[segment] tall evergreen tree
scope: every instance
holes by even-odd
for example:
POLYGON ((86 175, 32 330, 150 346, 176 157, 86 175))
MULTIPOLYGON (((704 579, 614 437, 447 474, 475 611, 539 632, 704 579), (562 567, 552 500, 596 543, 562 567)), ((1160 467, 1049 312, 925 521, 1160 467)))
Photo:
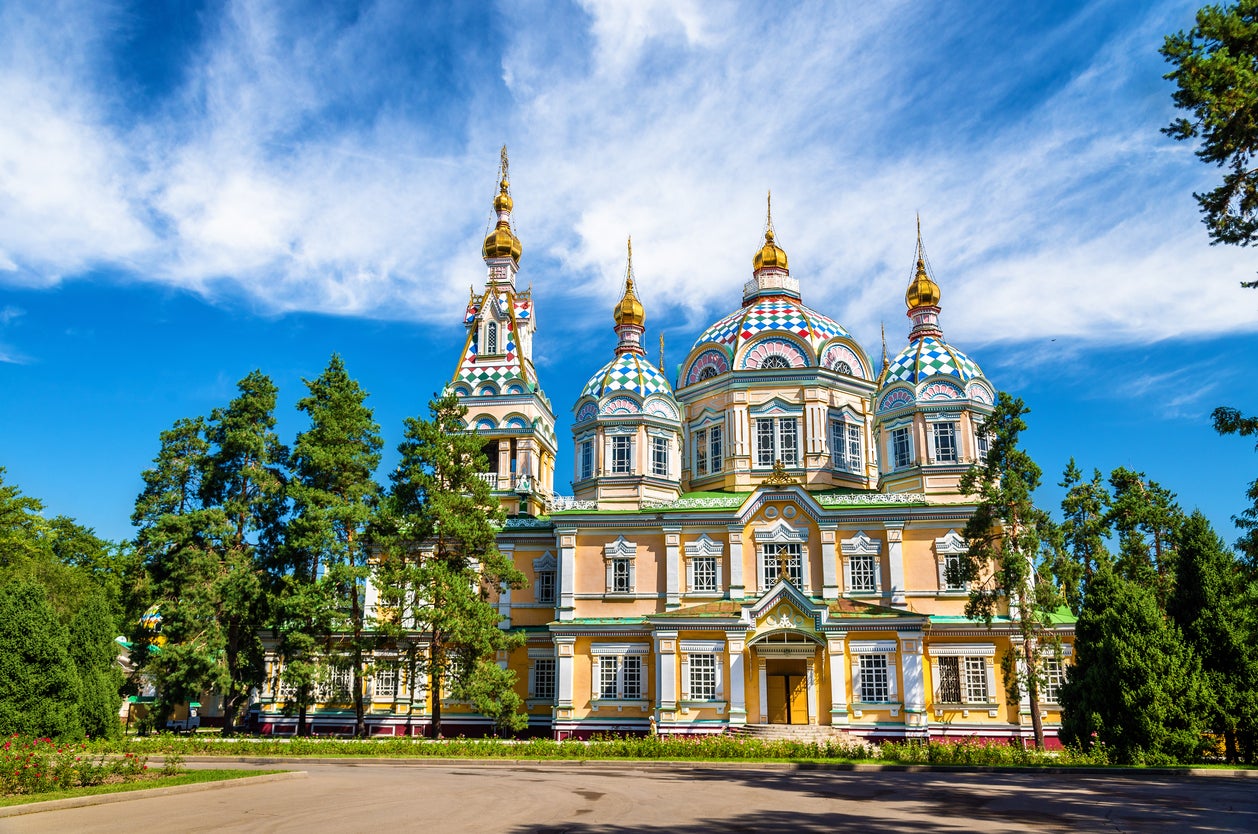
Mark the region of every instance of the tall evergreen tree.
POLYGON ((1019 638, 1018 657, 1011 652, 1004 658, 1003 667, 1010 700, 1019 701, 1023 690, 1027 691, 1036 747, 1044 748, 1044 732, 1040 708, 1045 656, 1058 651, 1052 625, 1053 613, 1061 601, 1042 563, 1043 543, 1053 541, 1052 524, 1047 514, 1034 505, 1031 495, 1040 483, 1041 470, 1019 445, 1020 434, 1028 428, 1022 416, 1029 412, 1022 401, 1001 391, 991 413, 982 424, 990 443, 986 461, 971 468, 961 480, 961 492, 977 496, 979 502, 964 531, 968 552, 960 561, 958 575, 951 579, 966 582, 971 589, 965 612, 968 617, 985 620, 989 628, 1002 605, 1008 604, 1009 615, 1019 638))
POLYGON ((1119 549, 1116 567, 1123 576, 1153 589, 1160 606, 1164 607, 1173 587, 1176 556, 1174 544, 1176 534, 1184 518, 1173 493, 1154 481, 1147 479, 1144 473, 1120 467, 1111 472, 1110 479, 1113 495, 1107 521, 1118 535, 1119 549))
POLYGON ((1227 760, 1254 763, 1258 738, 1258 595, 1254 584, 1245 576, 1241 565, 1212 528, 1205 516, 1198 511, 1189 517, 1177 535, 1179 558, 1175 588, 1167 607, 1169 615, 1182 630, 1186 642, 1200 658, 1210 700, 1209 728, 1224 740, 1227 760))
POLYGON ((113 639, 118 632, 114 619, 111 615, 105 592, 101 590, 87 598, 74 614, 69 625, 68 654, 78 673, 80 697, 79 714, 80 722, 89 736, 100 738, 115 738, 120 732, 119 713, 121 688, 123 681, 122 669, 115 663, 119 650, 113 639))
POLYGON ((331 633, 348 634, 347 650, 351 669, 357 735, 366 736, 363 680, 364 652, 371 637, 363 593, 370 574, 367 531, 380 490, 373 476, 380 461, 381 438, 370 408, 365 405, 367 394, 348 374, 340 357, 334 354, 326 370, 318 379, 306 382, 310 394, 296 406, 310 417, 310 428, 298 435, 292 454, 294 478, 290 488, 294 514, 288 525, 286 544, 285 589, 280 630, 286 677, 297 693, 300 730, 306 732, 306 714, 319 663, 320 637, 331 633))
POLYGON ((1074 658, 1060 696, 1063 709, 1062 739, 1089 751, 1096 742, 1103 743, 1117 760, 1124 763, 1190 761, 1200 756, 1206 699, 1200 673, 1200 661, 1184 641, 1178 628, 1164 616, 1153 589, 1126 578, 1105 567, 1090 581, 1075 633, 1074 658))
POLYGON ((393 475, 388 512, 382 515, 380 577, 383 605, 390 607, 399 626, 422 635, 427 650, 413 657, 414 672, 426 674, 432 701, 433 733, 440 736, 442 724, 441 700, 447 688, 455 698, 475 701, 482 712, 490 712, 502 728, 515 729, 526 719, 515 710, 514 676, 493 664, 495 654, 521 645, 522 636, 502 629, 497 609, 490 601, 503 587, 521 588, 525 578, 498 549, 495 536, 505 517, 487 483, 478 476, 488 469, 480 438, 465 429, 466 410, 451 393, 430 402, 430 419, 407 418, 399 450, 402 460, 393 475))
MULTIPOLYGON (((1236 543, 1237 547, 1246 558, 1252 573, 1258 574, 1258 478, 1248 486, 1247 497, 1252 504, 1232 519, 1243 534, 1236 543)), ((1215 431, 1223 435, 1236 434, 1243 437, 1258 435, 1258 416, 1243 416, 1239 410, 1229 407, 1218 407, 1212 414, 1215 431)))
POLYGON ((1082 605, 1083 589, 1099 567, 1111 563, 1111 557, 1105 544, 1110 532, 1107 518, 1110 496, 1100 471, 1095 469, 1090 481, 1083 481, 1081 472, 1072 456, 1059 484, 1067 490, 1062 502, 1063 521, 1060 526, 1061 550, 1055 571, 1067 601, 1077 615, 1082 605))
POLYGON ((81 680, 69 653, 69 632, 50 606, 42 585, 26 580, 0 582, 0 735, 21 734, 59 738, 81 738, 84 730, 80 716, 81 680))
POLYGON ((44 505, 38 499, 24 495, 17 486, 4 483, 5 468, 0 466, 0 569, 11 568, 37 555, 41 547, 40 542, 47 525, 41 514, 44 505))

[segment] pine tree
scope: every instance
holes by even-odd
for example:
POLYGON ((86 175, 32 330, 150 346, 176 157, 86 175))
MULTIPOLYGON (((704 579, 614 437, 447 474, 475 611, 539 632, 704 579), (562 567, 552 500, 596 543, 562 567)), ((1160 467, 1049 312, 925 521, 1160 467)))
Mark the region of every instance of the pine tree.
POLYGON ((1060 483, 1067 491, 1062 503, 1063 521, 1060 526, 1061 550, 1055 569, 1059 583, 1073 612, 1077 614, 1081 608, 1084 587, 1100 566, 1110 564, 1112 559, 1105 544, 1110 532, 1107 518, 1110 496, 1100 471, 1095 469, 1091 480, 1085 483, 1073 457, 1069 461, 1060 483))
POLYGON ((489 468, 482 452, 482 441, 465 427, 466 410, 451 393, 430 402, 430 419, 407 418, 400 450, 401 462, 393 474, 391 495, 380 523, 381 558, 378 572, 383 605, 392 609, 395 626, 422 635, 428 650, 409 655, 413 673, 427 674, 432 701, 433 733, 441 735, 441 700, 447 688, 456 699, 475 700, 482 712, 492 713, 500 728, 515 729, 527 718, 515 710, 514 676, 492 663, 497 652, 505 652, 521 644, 522 636, 500 628, 500 615, 490 599, 504 587, 521 588, 525 578, 498 549, 495 536, 505 517, 487 483, 478 476, 489 468))
POLYGON ((1075 633, 1074 658, 1060 696, 1063 709, 1062 739, 1089 751, 1098 741, 1106 746, 1117 761, 1124 763, 1162 763, 1195 760, 1201 753, 1205 695, 1199 661, 1174 624, 1163 615, 1153 589, 1130 580, 1105 567, 1090 581, 1075 633))
MULTIPOLYGON (((1244 554, 1249 564, 1251 572, 1258 574, 1258 478, 1248 486, 1247 496, 1252 505, 1233 518, 1234 523, 1242 530, 1242 536, 1236 543, 1237 548, 1244 554)), ((1218 407, 1212 414, 1214 429, 1220 434, 1225 435, 1236 434, 1243 437, 1258 435, 1258 417, 1244 417, 1237 409, 1228 407, 1218 407)))
POLYGON ((76 669, 80 684, 79 718, 87 735, 96 738, 112 738, 118 735, 121 729, 118 718, 123 673, 115 662, 119 650, 114 641, 117 630, 103 590, 89 596, 77 609, 69 625, 70 641, 68 647, 68 654, 76 669))
POLYGON ((298 435, 292 454, 294 477, 290 490, 294 512, 287 531, 284 609, 280 629, 286 679, 297 691, 300 731, 306 732, 306 714, 317 670, 319 635, 347 632, 350 659, 357 734, 365 737, 363 657, 370 639, 363 591, 370 574, 367 530, 380 490, 374 478, 382 443, 371 409, 364 405, 367 395, 347 373, 340 357, 335 354, 321 377, 306 383, 310 393, 296 407, 310 417, 310 428, 298 435))
POLYGON ((1039 698, 1044 685, 1043 670, 1045 656, 1058 650, 1051 617, 1061 601, 1045 571, 1038 568, 1045 542, 1053 542, 1052 524, 1047 514, 1034 506, 1031 495, 1040 483, 1041 470, 1018 445, 1021 432, 1028 428, 1022 416, 1029 412, 1022 401, 1001 391, 991 414, 982 423, 990 444, 986 461, 970 469, 962 479, 961 492, 977 496, 979 502, 964 531, 969 550, 960 561, 958 575, 949 579, 966 582, 971 590, 965 609, 967 617, 984 620, 989 628, 1004 603, 1020 640, 1018 658, 1011 651, 1004 659, 1003 667, 1010 700, 1019 701, 1024 687, 1028 695, 1036 747, 1042 749, 1045 741, 1039 698))
POLYGON ((1173 493, 1146 477, 1144 473, 1120 467, 1111 472, 1110 480, 1113 496, 1107 520, 1119 537, 1119 552, 1116 567, 1123 576, 1153 589, 1160 606, 1164 607, 1173 587, 1176 556, 1174 545, 1175 535, 1184 518, 1173 493))
POLYGON ((9 569, 36 555, 41 548, 40 540, 46 528, 46 522, 40 514, 44 506, 39 500, 23 494, 18 487, 4 484, 5 468, 0 466, 0 568, 9 569))
POLYGON ((1240 564, 1199 510, 1189 517, 1176 537, 1179 559, 1175 589, 1167 605, 1168 614, 1183 631, 1184 639, 1200 658, 1210 697, 1209 728, 1224 740, 1227 761, 1254 763, 1258 733, 1258 600, 1253 583, 1247 581, 1240 564))
POLYGON ((0 735, 20 734, 72 739, 82 738, 84 730, 80 717, 81 680, 69 653, 69 632, 50 606, 42 585, 26 580, 0 582, 0 735))

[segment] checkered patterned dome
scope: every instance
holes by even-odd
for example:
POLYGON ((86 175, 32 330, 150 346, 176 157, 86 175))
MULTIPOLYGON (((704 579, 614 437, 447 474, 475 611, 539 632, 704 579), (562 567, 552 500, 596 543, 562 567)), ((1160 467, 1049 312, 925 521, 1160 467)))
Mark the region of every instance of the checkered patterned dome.
POLYGON ((672 390, 666 378, 649 362, 643 357, 636 354, 627 352, 617 356, 592 376, 582 391, 580 398, 590 396, 596 398, 621 392, 630 392, 644 398, 652 394, 663 393, 671 398, 672 390))
POLYGON ((915 384, 935 375, 948 375, 964 383, 983 374, 979 367, 967 356, 934 336, 926 336, 908 345, 888 364, 883 386, 902 381, 915 384))
POLYGON ((797 300, 780 296, 760 299, 724 317, 706 329, 696 341, 692 350, 708 344, 719 344, 736 355, 744 343, 767 332, 785 332, 803 338, 813 349, 814 353, 809 362, 816 363, 816 353, 827 340, 836 336, 850 337, 849 333, 835 321, 805 306, 797 300))

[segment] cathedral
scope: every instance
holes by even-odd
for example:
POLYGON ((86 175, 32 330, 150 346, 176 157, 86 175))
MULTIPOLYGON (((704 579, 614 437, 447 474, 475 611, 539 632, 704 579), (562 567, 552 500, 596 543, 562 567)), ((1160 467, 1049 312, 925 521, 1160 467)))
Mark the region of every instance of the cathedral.
MULTIPOLYGON (((496 602, 503 626, 526 634, 526 645, 498 661, 515 672, 533 734, 565 738, 604 733, 710 734, 759 725, 804 725, 865 740, 960 737, 1031 738, 1030 701, 1009 700, 1001 660, 1021 639, 1006 613, 988 625, 965 618, 968 589, 951 581, 949 568, 966 550, 962 532, 975 502, 958 488, 963 475, 988 449, 981 427, 996 391, 975 361, 944 339, 940 293, 918 234, 916 262, 904 296, 909 324, 902 348, 877 360, 838 322, 806 305, 769 219, 758 249, 750 240, 751 276, 731 280, 731 296, 742 282, 739 304, 700 333, 673 375, 651 364, 644 348, 647 314, 635 291, 631 247, 621 296, 611 307, 615 340, 571 407, 572 495, 556 493, 557 418, 532 359, 540 315, 530 291, 518 288, 522 245, 512 226, 513 204, 504 156, 494 227, 484 241, 485 282, 469 299, 463 321, 467 333, 447 387, 466 406, 468 430, 483 438, 488 470, 484 476, 509 515, 497 545, 529 579, 525 589, 502 591, 496 602)), ((425 734, 434 696, 384 656, 373 662, 367 719, 373 734, 425 734)), ((1061 721, 1057 697, 1074 630, 1068 617, 1058 625, 1063 651, 1045 662, 1041 712, 1050 744, 1061 721)), ((290 733, 296 729, 274 657, 257 715, 265 732, 290 733)), ((348 672, 333 673, 312 713, 316 733, 344 731, 348 672)), ((484 734, 490 723, 465 704, 442 700, 444 734, 484 734)))

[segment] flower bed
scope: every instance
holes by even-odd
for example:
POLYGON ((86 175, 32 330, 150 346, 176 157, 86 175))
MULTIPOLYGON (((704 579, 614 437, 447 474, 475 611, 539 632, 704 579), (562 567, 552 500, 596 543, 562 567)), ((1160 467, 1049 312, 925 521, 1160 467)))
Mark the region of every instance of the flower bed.
MULTIPOLYGON (((0 795, 8 796, 36 794, 76 787, 135 781, 150 777, 147 757, 130 751, 115 755, 91 752, 88 743, 64 743, 45 738, 33 738, 14 735, 0 745, 0 795)), ((167 775, 179 767, 177 756, 175 762, 168 761, 162 772, 167 775)))

